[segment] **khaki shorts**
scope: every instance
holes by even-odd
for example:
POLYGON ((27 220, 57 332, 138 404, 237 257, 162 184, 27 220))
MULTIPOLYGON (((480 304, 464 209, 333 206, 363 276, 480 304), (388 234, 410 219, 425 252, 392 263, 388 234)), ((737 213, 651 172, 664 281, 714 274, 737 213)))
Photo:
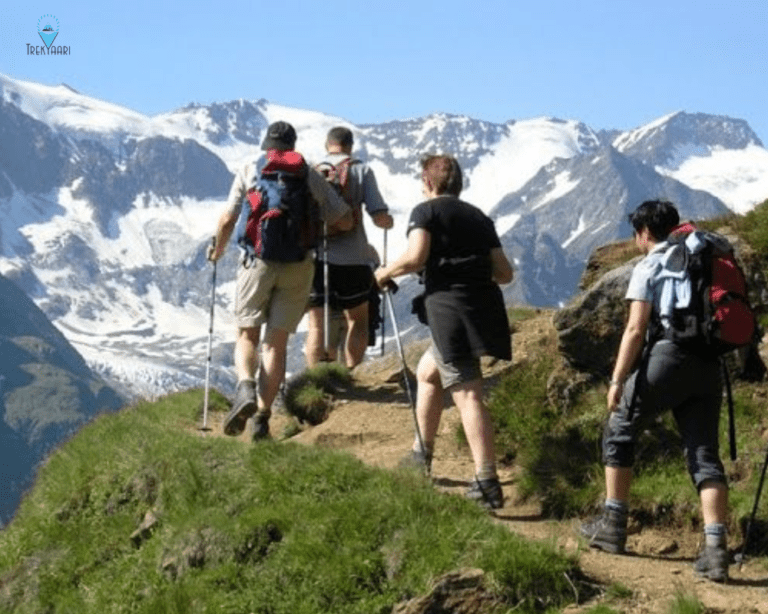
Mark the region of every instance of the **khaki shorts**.
POLYGON ((238 328, 256 328, 266 323, 268 329, 279 329, 294 333, 306 309, 314 272, 314 259, 310 253, 304 261, 295 263, 269 262, 256 258, 238 267, 235 314, 238 328))
POLYGON ((477 357, 471 356, 447 363, 443 361, 442 356, 433 341, 427 350, 432 356, 436 364, 441 380, 442 387, 446 390, 455 385, 471 381, 482 378, 482 373, 480 359, 477 357))

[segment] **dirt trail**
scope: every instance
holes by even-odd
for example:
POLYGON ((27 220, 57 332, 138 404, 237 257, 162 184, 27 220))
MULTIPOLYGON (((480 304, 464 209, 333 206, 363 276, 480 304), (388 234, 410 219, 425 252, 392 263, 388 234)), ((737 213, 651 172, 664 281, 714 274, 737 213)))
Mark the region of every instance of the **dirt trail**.
MULTIPOLYGON (((561 522, 542 519, 536 504, 518 501, 515 486, 517 470, 513 467, 499 469, 506 503, 495 515, 498 522, 527 538, 551 541, 566 552, 578 553, 581 569, 597 583, 606 587, 614 583, 632 590, 632 597, 608 603, 616 610, 629 614, 667 614, 676 594, 694 595, 705 606, 707 613, 737 614, 768 614, 768 570, 763 562, 750 560, 739 570, 737 564, 730 567, 731 580, 725 586, 698 579, 692 571, 692 562, 698 547, 698 534, 645 530, 629 536, 627 547, 630 555, 612 555, 587 549, 575 535, 576 520, 561 522)), ((397 381, 398 365, 394 356, 365 363, 355 371, 355 385, 335 401, 334 408, 325 422, 293 436, 291 441, 346 450, 371 466, 393 468, 411 446, 413 435, 413 417, 407 397, 397 381)), ((445 411, 437 440, 433 468, 433 480, 436 488, 460 496, 468 486, 473 470, 468 450, 458 445, 455 434, 459 419, 457 410, 452 407, 445 411)), ((277 410, 271 421, 272 432, 277 438, 291 419, 277 410)), ((585 612, 600 602, 599 598, 588 603, 569 607, 564 614, 577 614, 585 612)), ((213 423, 214 434, 221 434, 220 424, 213 423)), ((408 362, 415 365, 417 360, 409 355, 408 362)), ((415 356, 420 350, 412 347, 415 356)))

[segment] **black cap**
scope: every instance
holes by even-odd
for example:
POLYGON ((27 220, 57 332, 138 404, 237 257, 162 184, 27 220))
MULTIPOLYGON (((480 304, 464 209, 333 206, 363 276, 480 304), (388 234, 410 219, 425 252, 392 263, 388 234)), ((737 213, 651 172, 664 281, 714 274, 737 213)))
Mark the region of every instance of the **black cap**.
POLYGON ((297 137, 295 129, 288 123, 283 121, 278 121, 273 123, 268 127, 266 135, 261 146, 262 150, 274 149, 283 150, 293 150, 297 137))

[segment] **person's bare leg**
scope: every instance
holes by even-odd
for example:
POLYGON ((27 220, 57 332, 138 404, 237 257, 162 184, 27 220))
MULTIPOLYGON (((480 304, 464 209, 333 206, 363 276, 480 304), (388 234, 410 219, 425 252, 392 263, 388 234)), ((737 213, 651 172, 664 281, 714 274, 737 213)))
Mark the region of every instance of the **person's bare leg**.
MULTIPOLYGON (((426 352, 421 358, 417 367, 417 383, 416 414, 420 433, 427 451, 430 455, 434 449, 434 444, 439 426, 444 404, 443 399, 444 392, 437 366, 431 352, 426 352)), ((413 447, 414 451, 419 451, 419 442, 416 434, 413 447)))
POLYGON ((482 401, 482 379, 477 379, 457 384, 449 389, 454 402, 459 409, 465 434, 471 451, 477 476, 484 476, 491 472, 495 473, 495 457, 492 420, 489 412, 482 401))
POLYGON ((258 404, 258 413, 269 411, 278 391, 285 374, 287 344, 289 332, 281 329, 267 329, 262 346, 262 353, 261 367, 259 371, 258 404))
POLYGON ((308 329, 305 344, 305 356, 308 369, 312 368, 325 359, 326 357, 324 345, 324 307, 313 307, 308 310, 308 329))
POLYGON ((624 502, 627 503, 628 501, 633 472, 632 468, 618 467, 611 467, 605 466, 606 498, 624 502))
POLYGON ((347 324, 347 334, 345 346, 345 363, 348 368, 353 368, 362 362, 368 343, 368 301, 350 309, 344 310, 344 314, 347 324))
POLYGON ((705 481, 700 488, 700 497, 702 509, 703 520, 705 525, 715 523, 726 524, 727 520, 728 490, 726 485, 722 483, 714 481, 705 481))
POLYGON ((238 382, 244 380, 254 380, 258 361, 258 348, 260 337, 260 327, 252 328, 240 328, 237 340, 236 341, 234 355, 235 369, 238 382))

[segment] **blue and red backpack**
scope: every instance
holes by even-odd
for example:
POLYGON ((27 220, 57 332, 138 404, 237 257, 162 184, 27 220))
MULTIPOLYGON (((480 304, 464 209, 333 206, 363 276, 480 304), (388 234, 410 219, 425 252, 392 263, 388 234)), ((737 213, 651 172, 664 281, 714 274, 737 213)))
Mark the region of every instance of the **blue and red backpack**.
POLYGON ((270 149, 266 153, 267 162, 260 174, 257 185, 248 191, 247 202, 250 209, 247 219, 244 234, 238 242, 248 253, 266 261, 297 262, 304 260, 308 251, 317 247, 320 230, 319 208, 310 191, 308 181, 309 168, 302 155, 295 151, 285 151, 270 149))

